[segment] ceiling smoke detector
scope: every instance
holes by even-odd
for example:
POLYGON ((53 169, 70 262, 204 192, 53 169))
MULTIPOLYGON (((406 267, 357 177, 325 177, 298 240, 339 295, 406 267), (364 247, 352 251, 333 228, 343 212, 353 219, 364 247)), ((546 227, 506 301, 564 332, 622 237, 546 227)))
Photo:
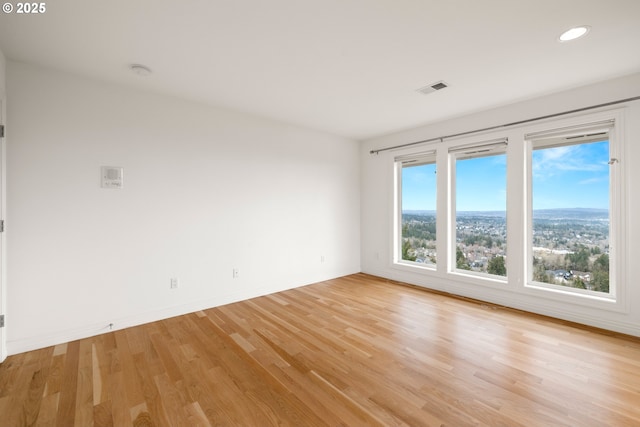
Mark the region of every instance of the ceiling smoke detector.
POLYGON ((152 73, 151 69, 143 65, 139 64, 131 64, 129 67, 131 71, 133 71, 136 75, 145 77, 150 75, 152 73))
POLYGON ((418 89, 416 91, 424 95, 426 95, 445 88, 449 85, 443 81, 440 81, 418 89))

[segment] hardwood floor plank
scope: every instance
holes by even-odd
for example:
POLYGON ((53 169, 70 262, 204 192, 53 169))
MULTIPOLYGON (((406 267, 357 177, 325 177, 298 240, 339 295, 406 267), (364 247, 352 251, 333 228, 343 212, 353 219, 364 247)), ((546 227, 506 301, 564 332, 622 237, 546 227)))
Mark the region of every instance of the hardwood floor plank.
MULTIPOLYGON (((46 380, 48 373, 48 367, 39 368, 40 364, 38 364, 38 369, 34 371, 29 384, 25 400, 23 401, 21 418, 26 426, 35 424, 39 414, 44 389, 46 385, 46 380)), ((47 359, 48 355, 43 352, 43 360, 47 359)))
POLYGON ((89 426, 93 425, 93 408, 94 404, 93 391, 93 346, 90 340, 82 340, 80 343, 78 369, 78 380, 76 396, 75 421, 77 426, 89 426))
MULTIPOLYGON (((282 369, 274 368, 273 364, 266 367, 255 363, 257 359, 248 354, 228 335, 221 329, 216 331, 219 338, 228 345, 229 350, 221 353, 220 366, 215 370, 229 373, 229 377, 218 376, 223 382, 232 377, 234 386, 230 389, 237 389, 242 395, 236 399, 246 401, 246 396, 258 396, 268 405, 277 406, 295 419, 305 420, 303 425, 326 425, 316 413, 311 412, 308 405, 303 403, 296 394, 292 393, 290 386, 291 377, 283 373, 282 369)), ((239 425, 253 425, 260 424, 260 419, 269 419, 268 414, 253 411, 243 415, 255 417, 255 421, 250 419, 244 421, 239 425)), ((257 410, 266 406, 258 405, 257 410)), ((216 330, 215 324, 211 327, 216 330)))
POLYGON ((65 355, 67 351, 68 345, 68 343, 64 343, 54 346, 53 356, 56 356, 65 355))
POLYGON ((379 419, 372 413, 362 406, 330 381, 326 379, 316 372, 312 370, 309 375, 313 382, 323 389, 337 401, 339 401, 345 406, 359 419, 357 423, 362 425, 373 426, 385 426, 385 422, 379 419))
MULTIPOLYGON (((58 407, 59 397, 59 392, 54 394, 49 394, 43 397, 42 400, 37 418, 34 425, 36 427, 47 427, 55 425, 58 407)), ((2 408, 0 408, 0 413, 3 413, 2 408)))
POLYGON ((92 394, 93 402, 93 406, 99 405, 102 401, 102 374, 100 368, 100 363, 97 354, 97 349, 95 343, 91 343, 92 356, 92 366, 91 364, 92 372, 92 383, 93 389, 92 394))
POLYGON ((176 363, 170 350, 170 346, 177 346, 177 343, 172 339, 167 340, 166 338, 159 334, 154 333, 150 337, 152 343, 162 362, 165 371, 168 375, 171 382, 174 383, 182 379, 182 374, 180 369, 176 363))
POLYGON ((127 402, 130 407, 136 406, 145 402, 143 393, 138 380, 133 361, 133 353, 131 350, 126 331, 116 331, 115 334, 116 343, 122 364, 122 369, 125 388, 127 395, 127 402))
POLYGON ((73 341, 68 344, 65 355, 65 360, 62 377, 62 381, 56 421, 56 426, 61 427, 66 427, 75 425, 75 405, 77 397, 77 386, 79 359, 80 341, 73 341))
POLYGON ((202 425, 207 426, 512 426, 640 426, 640 340, 471 300, 448 296, 362 274, 357 274, 286 291, 13 356, 0 365, 0 426, 118 426, 149 427, 202 425))
POLYGON ((111 411, 113 422, 115 426, 129 427, 132 426, 131 411, 132 405, 129 404, 128 397, 126 391, 126 383, 124 378, 124 374, 121 370, 110 374, 111 398, 111 411))
POLYGON ((99 404, 94 406, 94 427, 114 427, 113 418, 111 410, 111 401, 104 401, 99 404))
POLYGON ((203 411, 198 402, 194 402, 186 406, 186 411, 188 415, 187 420, 187 425, 196 426, 211 427, 211 424, 206 416, 203 411))
POLYGON ((133 356, 133 362, 135 366, 136 378, 142 391, 146 405, 152 421, 157 425, 169 425, 162 407, 162 397, 159 392, 155 383, 152 365, 148 362, 152 359, 147 355, 150 353, 138 353, 133 356))

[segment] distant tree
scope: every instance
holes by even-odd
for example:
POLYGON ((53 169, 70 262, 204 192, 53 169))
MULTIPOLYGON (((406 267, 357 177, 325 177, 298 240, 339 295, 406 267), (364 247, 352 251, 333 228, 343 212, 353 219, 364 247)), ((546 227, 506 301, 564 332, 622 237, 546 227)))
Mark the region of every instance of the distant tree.
POLYGON ((597 258, 594 262, 594 270, 600 270, 604 271, 609 272, 609 257, 607 254, 603 254, 597 258))
POLYGON ((583 289, 587 289, 586 286, 586 285, 583 280, 579 277, 575 277, 572 282, 572 287, 577 288, 583 289))
POLYGON ((504 257, 498 256, 491 259, 488 264, 487 271, 490 275, 491 274, 502 276, 506 276, 506 268, 505 264, 504 257))
POLYGON ((459 269, 469 270, 471 269, 463 253, 459 247, 457 248, 456 249, 456 267, 459 269))
POLYGON ((411 261, 415 261, 417 257, 416 255, 410 253, 411 249, 411 245, 408 239, 404 239, 402 245, 402 259, 405 260, 411 261))
POLYGON ((533 280, 538 282, 547 283, 552 283, 552 280, 546 272, 545 268, 543 264, 538 264, 534 269, 533 276, 533 280))
POLYGON ((609 256, 606 254, 602 254, 594 261, 593 268, 593 277, 591 282, 593 287, 593 290, 601 292, 609 293, 609 256))
POLYGON ((609 273, 602 271, 593 271, 593 277, 591 282, 594 291, 609 293, 609 273))
POLYGON ((584 246, 580 250, 574 253, 565 255, 565 261, 569 270, 585 271, 589 271, 589 252, 584 246))
POLYGON ((479 244, 480 240, 480 237, 476 235, 471 235, 466 237, 465 236, 464 242, 466 245, 471 246, 476 245, 474 244, 479 244))

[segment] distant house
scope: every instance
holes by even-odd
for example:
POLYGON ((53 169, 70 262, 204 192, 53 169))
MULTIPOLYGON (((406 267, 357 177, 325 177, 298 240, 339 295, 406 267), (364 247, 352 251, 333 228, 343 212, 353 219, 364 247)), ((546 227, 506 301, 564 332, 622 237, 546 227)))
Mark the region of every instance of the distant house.
POLYGON ((547 270, 546 273, 548 276, 552 277, 556 280, 562 282, 567 281, 573 279, 574 275, 574 272, 570 270, 569 271, 565 270, 547 270))

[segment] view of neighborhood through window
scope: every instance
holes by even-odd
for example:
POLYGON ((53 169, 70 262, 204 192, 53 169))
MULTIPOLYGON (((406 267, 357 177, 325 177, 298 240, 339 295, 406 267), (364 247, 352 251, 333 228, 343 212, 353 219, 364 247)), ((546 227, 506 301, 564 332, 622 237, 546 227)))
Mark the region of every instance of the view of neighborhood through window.
POLYGON ((507 276, 506 263, 507 236, 506 223, 506 155, 504 151, 505 145, 500 145, 498 149, 474 149, 469 152, 456 154, 455 171, 455 228, 456 244, 455 265, 457 270, 467 270, 485 274, 507 276))
POLYGON ((436 265, 436 166, 434 160, 427 162, 423 160, 403 163, 401 174, 401 243, 401 260, 430 265, 436 265))
POLYGON ((534 281, 599 292, 609 293, 610 197, 609 135, 605 132, 587 135, 568 136, 547 141, 533 141, 533 150, 531 160, 532 198, 532 215, 531 248, 533 256, 532 275, 534 281))
POLYGON ((624 244, 625 237, 621 194, 625 191, 622 163, 625 148, 614 130, 615 119, 599 117, 589 123, 563 122, 550 129, 531 128, 534 132, 511 137, 513 147, 505 137, 482 142, 444 146, 427 152, 403 155, 394 158, 397 173, 395 238, 396 242, 395 258, 399 264, 425 267, 444 272, 493 281, 508 277, 508 265, 521 267, 511 272, 512 278, 525 286, 553 291, 562 298, 570 294, 617 300, 624 291, 618 280, 624 255, 614 249, 624 244), (518 232, 509 237, 514 259, 509 259, 507 251, 507 193, 512 195, 509 214, 518 232), (446 230, 437 246, 436 230, 437 218, 446 222, 439 227, 446 230), (448 202, 437 207, 436 190, 445 191, 440 200, 448 202), (444 257, 441 252, 438 265, 437 248, 447 251, 444 257), (436 166, 444 175, 437 179, 436 166), (507 169, 513 181, 507 182, 507 169))

